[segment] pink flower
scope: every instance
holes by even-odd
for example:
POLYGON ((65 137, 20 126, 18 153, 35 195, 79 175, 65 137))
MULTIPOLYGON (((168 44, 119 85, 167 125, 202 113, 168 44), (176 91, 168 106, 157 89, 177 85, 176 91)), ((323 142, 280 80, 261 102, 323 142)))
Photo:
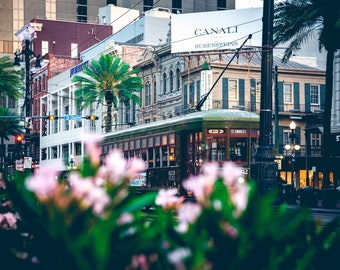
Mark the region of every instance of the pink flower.
POLYGON ((199 204, 191 202, 187 202, 179 206, 178 211, 178 216, 177 214, 178 219, 180 222, 193 223, 197 218, 201 212, 202 210, 201 206, 199 204))
POLYGON ((203 173, 205 177, 209 183, 214 183, 219 176, 219 164, 215 162, 212 162, 208 163, 204 163, 202 167, 203 173))
POLYGON ((129 160, 128 165, 127 172, 129 179, 134 179, 138 173, 145 171, 146 167, 145 161, 143 159, 135 157, 134 157, 129 160))
POLYGON ((228 223, 225 222, 222 226, 223 229, 227 235, 233 239, 237 238, 238 236, 238 230, 234 227, 228 223))
POLYGON ((0 227, 2 227, 4 229, 8 230, 12 229, 16 229, 17 228, 17 224, 18 217, 17 215, 10 212, 6 212, 8 213, 0 214, 0 227))
POLYGON ((73 172, 69 174, 69 179, 72 193, 74 197, 79 199, 82 198, 94 188, 94 184, 92 180, 92 178, 81 178, 81 177, 78 173, 74 172, 73 172))
POLYGON ((197 175, 199 176, 192 176, 183 182, 183 186, 186 190, 191 191, 192 191, 194 195, 197 200, 203 203, 209 197, 212 192, 214 188, 214 184, 217 178, 213 178, 212 175, 207 176, 201 175, 197 175))
POLYGON ((70 174, 70 182, 72 194, 76 198, 87 207, 93 207, 93 212, 97 215, 101 215, 105 208, 105 206, 109 204, 110 198, 103 188, 95 185, 93 178, 84 178, 86 179, 81 178, 79 174, 74 172, 70 174))
POLYGON ((190 223, 194 223, 197 218, 200 214, 202 210, 201 206, 198 204, 190 202, 188 202, 179 206, 178 209, 177 217, 180 223, 177 228, 178 231, 183 233, 187 231, 189 222, 190 223))
POLYGON ((132 269, 136 269, 145 270, 149 269, 147 257, 143 254, 139 254, 132 257, 132 269))
POLYGON ((109 178, 107 179, 112 183, 121 183, 122 179, 126 174, 127 170, 127 161, 124 157, 122 152, 118 150, 113 150, 113 151, 109 153, 106 157, 104 161, 104 165, 99 168, 98 174, 105 178, 109 178))
POLYGON ((84 198, 84 202, 93 207, 93 213, 99 216, 103 214, 105 208, 110 202, 111 201, 110 198, 106 192, 100 187, 95 187, 90 191, 92 192, 87 193, 85 197, 84 198))
POLYGON ((191 255, 191 252, 189 248, 177 248, 177 249, 171 252, 169 252, 168 257, 169 262, 174 265, 176 270, 184 270, 186 269, 184 264, 183 261, 186 258, 191 255))
POLYGON ((90 160, 93 165, 98 165, 100 164, 101 148, 100 148, 98 143, 99 143, 101 139, 100 138, 98 135, 90 134, 84 134, 82 135, 82 139, 84 142, 84 146, 85 144, 86 151, 90 160))
POLYGON ((240 167, 231 162, 225 162, 223 165, 222 171, 223 181, 224 179, 224 184, 228 187, 234 186, 234 185, 240 176, 242 176, 242 171, 240 167))
POLYGON ((235 213, 234 211, 235 216, 239 217, 246 208, 248 203, 249 190, 249 186, 245 183, 240 183, 236 185, 238 186, 237 187, 234 192, 231 193, 231 199, 233 203, 235 206, 235 213))
POLYGON ((177 205, 183 201, 183 198, 176 196, 178 192, 177 188, 172 188, 174 189, 160 189, 156 197, 155 201, 156 205, 158 205, 164 208, 165 209, 173 207, 177 205))
POLYGON ((41 167, 39 173, 37 174, 32 175, 31 177, 26 180, 26 185, 27 189, 33 191, 40 200, 45 200, 53 196, 54 193, 58 187, 58 181, 57 181, 59 173, 62 169, 58 162, 57 164, 53 164, 49 166, 45 166, 41 167))
POLYGON ((128 213, 122 213, 118 219, 117 222, 118 225, 123 225, 129 223, 131 223, 132 222, 134 218, 132 214, 128 213))

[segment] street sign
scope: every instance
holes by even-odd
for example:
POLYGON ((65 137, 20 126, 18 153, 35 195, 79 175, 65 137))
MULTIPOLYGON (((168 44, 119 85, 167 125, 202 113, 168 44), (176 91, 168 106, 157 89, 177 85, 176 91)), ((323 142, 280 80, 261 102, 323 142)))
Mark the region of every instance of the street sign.
POLYGON ((76 120, 80 121, 82 120, 82 116, 80 115, 66 115, 62 118, 65 120, 76 120))
POLYGON ((32 167, 32 157, 24 157, 24 162, 23 166, 24 164, 24 169, 31 169, 32 167))
POLYGON ((23 171, 24 165, 23 161, 21 158, 20 160, 16 160, 15 163, 15 169, 18 171, 23 171))

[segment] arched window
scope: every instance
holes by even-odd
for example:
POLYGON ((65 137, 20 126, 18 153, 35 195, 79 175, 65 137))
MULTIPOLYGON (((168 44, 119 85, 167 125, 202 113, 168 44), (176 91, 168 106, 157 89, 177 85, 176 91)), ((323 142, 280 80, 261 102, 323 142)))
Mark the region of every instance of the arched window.
POLYGON ((176 88, 179 92, 180 88, 180 71, 178 67, 176 70, 176 88))
POLYGON ((166 94, 167 90, 167 88, 166 85, 167 87, 166 80, 166 73, 163 73, 163 94, 166 94))
POLYGON ((157 87, 156 80, 153 84, 153 93, 154 91, 153 99, 153 103, 156 104, 157 100, 157 89, 156 85, 157 87))
POLYGON ((147 106, 151 105, 151 86, 150 82, 147 82, 145 85, 145 106, 147 106))
POLYGON ((171 69, 169 74, 170 86, 170 92, 173 92, 175 90, 174 87, 174 77, 173 72, 171 69))
POLYGON ((37 83, 37 92, 41 92, 41 77, 39 77, 37 83))
POLYGON ((43 74, 43 87, 42 92, 44 92, 48 89, 47 88, 46 82, 47 84, 46 74, 43 74))

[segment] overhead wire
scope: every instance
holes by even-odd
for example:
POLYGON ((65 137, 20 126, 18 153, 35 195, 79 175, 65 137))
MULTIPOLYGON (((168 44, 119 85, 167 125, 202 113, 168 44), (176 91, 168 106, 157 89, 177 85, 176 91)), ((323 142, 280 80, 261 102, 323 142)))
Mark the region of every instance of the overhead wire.
MULTIPOLYGON (((141 3, 143 1, 138 1, 134 6, 130 8, 124 13, 110 23, 110 25, 112 24, 124 16, 135 7, 141 3)), ((116 32, 111 35, 113 35, 118 33, 130 25, 137 20, 141 18, 145 15, 144 11, 143 13, 129 23, 125 26, 116 32)), ((244 25, 255 22, 262 19, 263 18, 259 19, 258 19, 245 22, 230 27, 237 27, 243 25, 244 25)), ((73 100, 75 100, 75 98, 63 96, 53 93, 48 92, 48 93, 45 94, 49 94, 61 97, 66 98, 73 100)), ((176 42, 180 42, 186 40, 197 38, 198 38, 198 36, 194 36, 188 38, 176 41, 176 42)), ((231 42, 233 42, 244 39, 244 37, 240 37, 240 38, 233 41, 231 42)), ((263 30, 259 30, 257 31, 250 34, 254 34, 262 31, 263 30)), ((86 43, 90 38, 81 43, 82 44, 86 43)), ((132 53, 128 53, 125 55, 133 54, 136 52, 130 52, 132 53)), ((159 0, 152 5, 155 5, 161 0, 159 0)), ((57 84, 58 84, 58 82, 54 82, 57 84)), ((104 31, 104 28, 103 30, 100 31, 104 31)), ((61 82, 62 80, 58 81, 61 82)), ((72 51, 73 50, 69 51, 72 52, 72 51)), ((219 46, 218 49, 220 48, 219 46)))

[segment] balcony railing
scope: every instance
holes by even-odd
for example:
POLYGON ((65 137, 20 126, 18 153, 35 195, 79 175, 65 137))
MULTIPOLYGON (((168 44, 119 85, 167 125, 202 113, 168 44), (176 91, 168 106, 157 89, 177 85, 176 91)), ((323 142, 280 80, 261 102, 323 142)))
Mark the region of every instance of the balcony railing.
MULTIPOLYGON (((308 154, 309 157, 321 157, 322 155, 322 147, 320 146, 312 146, 309 151, 311 151, 308 154)), ((295 155, 298 157, 305 157, 306 155, 306 147, 305 145, 301 145, 301 147, 299 151, 295 151, 295 155)), ((285 150, 284 145, 279 145, 279 154, 281 154, 284 156, 288 156, 292 154, 293 153, 289 150, 285 150)))

